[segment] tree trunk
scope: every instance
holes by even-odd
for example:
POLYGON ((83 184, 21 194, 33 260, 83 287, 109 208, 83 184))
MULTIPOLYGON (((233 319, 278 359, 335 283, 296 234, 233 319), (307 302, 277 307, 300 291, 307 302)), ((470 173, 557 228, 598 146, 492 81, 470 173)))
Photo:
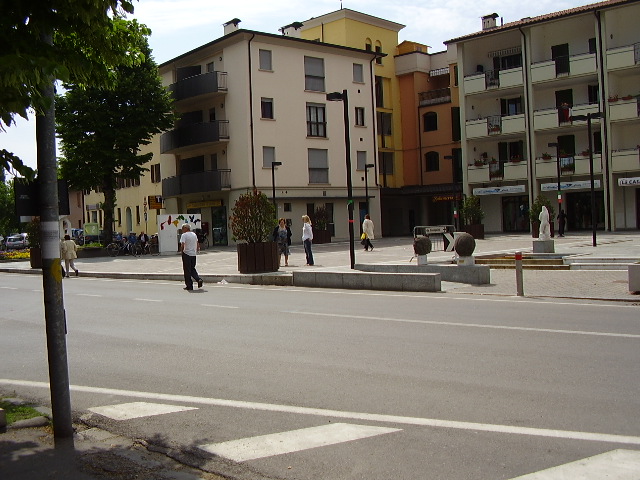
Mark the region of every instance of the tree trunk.
POLYGON ((112 185, 110 178, 105 178, 102 186, 104 197, 103 212, 104 210, 104 224, 105 238, 103 241, 107 244, 112 241, 113 235, 113 216, 115 204, 115 191, 112 185))

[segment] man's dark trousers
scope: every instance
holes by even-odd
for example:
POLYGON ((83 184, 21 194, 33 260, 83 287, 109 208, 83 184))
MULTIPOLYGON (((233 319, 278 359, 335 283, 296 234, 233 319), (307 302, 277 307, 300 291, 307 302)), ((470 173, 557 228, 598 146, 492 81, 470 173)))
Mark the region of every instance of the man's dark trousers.
POLYGON ((196 256, 192 256, 182 253, 182 258, 184 277, 185 283, 188 289, 193 289, 193 280, 195 279, 196 281, 200 279, 198 272, 196 270, 196 256))

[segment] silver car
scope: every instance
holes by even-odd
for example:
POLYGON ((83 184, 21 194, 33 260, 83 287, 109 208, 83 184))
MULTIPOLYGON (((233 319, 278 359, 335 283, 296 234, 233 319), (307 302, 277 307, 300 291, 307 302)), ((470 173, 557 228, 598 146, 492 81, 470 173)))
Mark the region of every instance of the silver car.
POLYGON ((20 234, 16 234, 9 236, 6 240, 6 246, 7 250, 12 249, 23 249, 29 246, 28 236, 25 232, 20 234))

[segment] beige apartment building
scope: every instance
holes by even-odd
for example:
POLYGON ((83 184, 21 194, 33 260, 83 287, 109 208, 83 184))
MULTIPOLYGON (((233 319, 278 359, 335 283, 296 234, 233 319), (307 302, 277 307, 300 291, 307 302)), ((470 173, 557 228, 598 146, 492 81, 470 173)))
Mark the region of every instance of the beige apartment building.
POLYGON ((485 229, 490 232, 529 231, 528 207, 540 193, 555 203, 557 216, 559 200, 567 213, 567 230, 591 230, 593 211, 597 229, 615 230, 640 228, 640 30, 636 27, 640 13, 640 1, 614 0, 507 23, 494 14, 484 17, 481 31, 445 42, 456 49, 460 78, 460 92, 464 193, 479 195, 485 212, 485 229), (590 207, 595 199, 595 213, 590 207))
POLYGON ((164 213, 199 213, 214 245, 233 243, 228 220, 236 198, 255 188, 272 197, 274 186, 278 215, 290 221, 296 243, 300 241, 303 214, 313 215, 318 207, 325 206, 329 212, 331 233, 339 238, 348 238, 348 201, 345 138, 344 102, 327 100, 327 93, 348 91, 348 124, 354 204, 365 202, 368 190, 372 212, 379 212, 380 196, 375 182, 369 185, 358 175, 375 157, 374 63, 378 55, 373 51, 302 39, 293 34, 279 35, 240 29, 238 19, 225 24, 225 36, 159 65, 159 72, 164 84, 173 92, 180 118, 174 129, 161 135, 156 158, 160 160, 164 213))

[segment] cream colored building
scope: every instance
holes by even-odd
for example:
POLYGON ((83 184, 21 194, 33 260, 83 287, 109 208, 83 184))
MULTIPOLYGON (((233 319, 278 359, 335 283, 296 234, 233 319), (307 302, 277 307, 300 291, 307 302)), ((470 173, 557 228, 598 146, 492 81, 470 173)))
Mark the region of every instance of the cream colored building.
MULTIPOLYGON (((366 191, 364 179, 357 174, 365 164, 375 161, 374 65, 376 54, 362 48, 351 48, 282 35, 239 29, 237 19, 225 25, 225 36, 159 65, 162 82, 175 93, 176 107, 181 115, 175 129, 161 135, 156 158, 160 159, 164 213, 199 213, 214 244, 233 243, 228 220, 236 198, 255 187, 272 198, 274 183, 278 215, 290 220, 296 243, 300 241, 302 227, 301 215, 312 215, 317 207, 326 206, 329 211, 334 235, 339 238, 348 238, 347 186, 343 102, 327 101, 327 93, 348 91, 350 145, 354 198, 356 203, 365 201, 366 191), (282 163, 274 168, 272 162, 282 163)), ((368 187, 372 211, 378 212, 380 195, 373 181, 368 187)))
POLYGON ((590 160, 593 156, 593 171, 596 227, 600 229, 612 230, 640 228, 640 106, 640 30, 636 27, 640 13, 640 2, 614 0, 503 24, 497 13, 484 17, 482 31, 446 42, 451 47, 457 47, 457 61, 460 73, 460 96, 465 194, 479 194, 485 213, 485 230, 496 232, 529 231, 528 207, 540 193, 553 202, 558 213, 558 183, 560 183, 561 206, 567 212, 567 230, 591 230, 592 224, 590 160), (591 115, 591 127, 591 139, 586 118, 591 115))

